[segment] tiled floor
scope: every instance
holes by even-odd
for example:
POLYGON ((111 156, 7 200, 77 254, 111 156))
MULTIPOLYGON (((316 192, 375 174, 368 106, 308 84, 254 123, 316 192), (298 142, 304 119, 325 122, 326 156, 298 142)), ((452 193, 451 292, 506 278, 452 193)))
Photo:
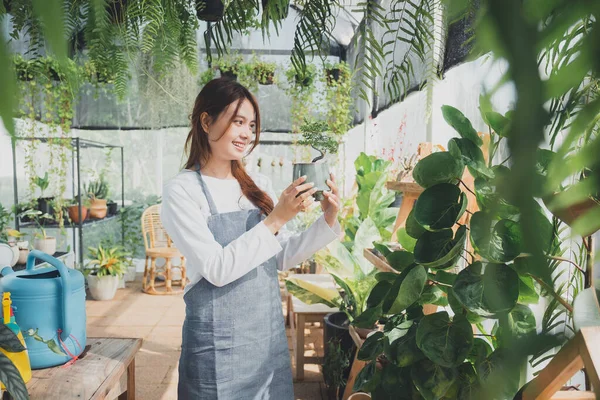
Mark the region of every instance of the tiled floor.
MULTIPOLYGON (((136 358, 136 398, 142 400, 175 400, 178 376, 177 367, 180 352, 181 338, 181 328, 185 313, 183 298, 181 295, 173 296, 158 296, 148 295, 141 292, 141 276, 134 282, 128 283, 126 289, 119 289, 115 298, 111 301, 99 301, 87 300, 86 305, 88 324, 87 331, 88 337, 139 337, 144 339, 143 345, 136 358)), ((322 376, 318 365, 305 365, 305 378, 303 382, 294 382, 295 399, 310 400, 326 399, 322 376)), ((315 355, 315 346, 318 353, 322 355, 322 329, 306 329, 306 355, 315 355)), ((290 351, 292 347, 288 328, 288 339, 290 351)))

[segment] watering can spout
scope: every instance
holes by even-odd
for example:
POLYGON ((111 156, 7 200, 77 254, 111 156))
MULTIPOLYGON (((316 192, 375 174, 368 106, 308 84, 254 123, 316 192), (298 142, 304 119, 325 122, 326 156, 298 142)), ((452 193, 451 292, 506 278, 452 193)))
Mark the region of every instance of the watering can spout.
POLYGON ((15 272, 14 271, 11 266, 6 266, 0 270, 0 274, 3 276, 6 276, 11 274, 15 272))

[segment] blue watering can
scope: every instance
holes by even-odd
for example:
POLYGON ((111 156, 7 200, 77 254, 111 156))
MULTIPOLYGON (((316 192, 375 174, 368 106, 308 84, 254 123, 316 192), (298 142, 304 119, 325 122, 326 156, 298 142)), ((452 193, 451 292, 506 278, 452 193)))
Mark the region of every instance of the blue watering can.
POLYGON ((3 276, 0 280, 0 292, 10 292, 16 321, 24 335, 32 369, 40 369, 64 364, 81 354, 86 344, 86 322, 84 277, 80 271, 68 268, 58 259, 34 249, 28 256, 25 270, 14 272, 11 267, 5 267, 0 272, 3 276), (35 259, 40 259, 50 264, 50 267, 34 269, 35 259))

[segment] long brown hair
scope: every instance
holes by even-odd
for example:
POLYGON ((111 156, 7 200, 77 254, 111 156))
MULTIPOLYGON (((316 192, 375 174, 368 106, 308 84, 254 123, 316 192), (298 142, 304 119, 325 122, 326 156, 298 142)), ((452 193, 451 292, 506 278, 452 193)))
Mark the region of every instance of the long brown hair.
MULTIPOLYGON (((197 96, 191 117, 191 129, 186 140, 185 147, 188 159, 185 165, 185 169, 194 169, 197 163, 202 168, 208 161, 211 155, 211 150, 208 137, 201 124, 201 115, 206 112, 210 117, 212 121, 216 121, 229 105, 237 102, 236 109, 232 115, 236 115, 244 99, 248 100, 252 105, 256 115, 255 122, 256 126, 255 130, 256 134, 254 142, 250 149, 251 153, 258 144, 260 136, 260 116, 259 109, 256 99, 244 86, 233 80, 224 78, 218 78, 207 83, 197 96)), ((243 194, 266 216, 272 211, 274 206, 273 201, 266 193, 259 188, 248 174, 239 160, 231 160, 232 173, 239 183, 243 194)))

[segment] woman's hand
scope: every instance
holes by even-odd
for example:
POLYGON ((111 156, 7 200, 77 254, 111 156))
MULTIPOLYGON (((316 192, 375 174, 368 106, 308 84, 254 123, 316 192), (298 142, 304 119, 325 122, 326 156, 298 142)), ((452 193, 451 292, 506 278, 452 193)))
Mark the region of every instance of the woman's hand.
POLYGON ((330 227, 333 227, 337 220, 337 216, 340 208, 340 202, 338 188, 335 182, 335 178, 333 174, 330 174, 330 179, 326 183, 331 189, 331 191, 323 191, 325 198, 321 203, 321 207, 324 213, 325 220, 330 227))
POLYGON ((304 210, 307 204, 311 202, 312 196, 317 190, 312 182, 308 183, 302 183, 306 180, 306 176, 302 176, 295 181, 283 191, 276 206, 270 214, 264 220, 265 225, 270 229, 272 233, 276 233, 279 229, 300 212, 304 210))

